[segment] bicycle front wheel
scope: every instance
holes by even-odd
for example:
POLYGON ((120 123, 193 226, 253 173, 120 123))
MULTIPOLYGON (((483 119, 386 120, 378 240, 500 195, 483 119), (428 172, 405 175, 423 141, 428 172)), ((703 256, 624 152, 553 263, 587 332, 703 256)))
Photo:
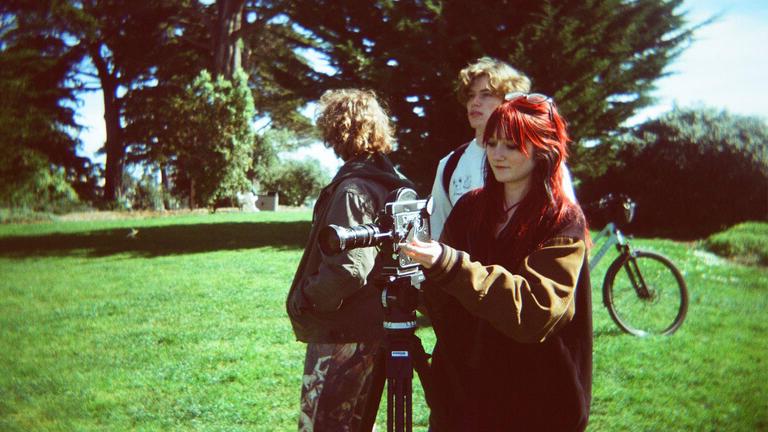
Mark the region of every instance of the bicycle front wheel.
POLYGON ((606 273, 603 289, 604 302, 612 319, 623 331, 637 336, 660 335, 668 335, 674 333, 682 324, 686 316, 688 304, 688 294, 684 280, 680 272, 668 258, 656 253, 638 250, 628 254, 620 255, 611 265, 606 273))

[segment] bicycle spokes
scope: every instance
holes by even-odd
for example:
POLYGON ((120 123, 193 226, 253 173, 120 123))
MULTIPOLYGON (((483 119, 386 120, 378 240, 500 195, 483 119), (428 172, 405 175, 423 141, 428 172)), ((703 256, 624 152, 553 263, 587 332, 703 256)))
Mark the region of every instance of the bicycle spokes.
POLYGON ((650 334, 671 334, 682 324, 687 308, 687 292, 681 275, 668 259, 655 253, 638 251, 636 254, 620 256, 606 275, 606 284, 604 293, 606 304, 613 319, 623 330, 636 335, 643 336, 650 334))

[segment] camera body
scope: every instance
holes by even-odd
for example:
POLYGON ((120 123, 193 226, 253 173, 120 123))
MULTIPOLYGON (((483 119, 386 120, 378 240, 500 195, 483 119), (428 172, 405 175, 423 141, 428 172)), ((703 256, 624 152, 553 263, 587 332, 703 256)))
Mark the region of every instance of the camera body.
POLYGON ((409 242, 415 238, 424 241, 429 241, 430 237, 429 216, 431 212, 431 200, 419 199, 417 194, 410 188, 400 188, 390 194, 375 223, 348 228, 330 225, 322 229, 319 235, 320 248, 326 255, 330 255, 357 248, 375 246, 380 248, 381 269, 385 274, 401 275, 410 273, 418 270, 418 264, 400 250, 401 244, 409 242))
POLYGON ((382 226, 386 226, 392 233, 391 239, 382 243, 380 250, 390 256, 383 256, 382 269, 388 271, 399 273, 407 272, 419 266, 412 259, 400 251, 400 244, 410 242, 415 238, 425 242, 430 240, 430 229, 429 214, 431 210, 431 201, 417 199, 415 192, 409 190, 412 195, 401 196, 393 202, 388 202, 385 206, 380 219, 382 226))

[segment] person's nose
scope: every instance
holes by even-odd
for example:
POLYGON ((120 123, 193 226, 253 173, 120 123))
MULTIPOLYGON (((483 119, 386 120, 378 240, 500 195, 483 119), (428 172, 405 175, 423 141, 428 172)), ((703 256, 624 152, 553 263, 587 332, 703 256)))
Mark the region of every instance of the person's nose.
POLYGON ((488 147, 488 156, 490 160, 498 160, 503 159, 503 156, 501 152, 501 146, 502 145, 498 144, 497 145, 488 147))

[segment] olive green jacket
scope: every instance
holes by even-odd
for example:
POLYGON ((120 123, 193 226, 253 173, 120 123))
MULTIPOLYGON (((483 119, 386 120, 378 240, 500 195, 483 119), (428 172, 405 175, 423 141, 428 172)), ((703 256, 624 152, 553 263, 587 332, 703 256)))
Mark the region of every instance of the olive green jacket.
POLYGON ((331 224, 347 227, 373 223, 383 207, 390 192, 401 187, 413 187, 412 183, 398 172, 385 155, 377 153, 358 157, 345 162, 330 184, 323 189, 314 208, 312 227, 306 247, 286 300, 286 307, 297 339, 304 342, 327 343, 344 343, 369 341, 382 337, 383 313, 378 288, 369 283, 369 276, 376 259, 376 249, 372 247, 351 249, 336 255, 324 255, 318 245, 318 235, 321 229, 331 224))

